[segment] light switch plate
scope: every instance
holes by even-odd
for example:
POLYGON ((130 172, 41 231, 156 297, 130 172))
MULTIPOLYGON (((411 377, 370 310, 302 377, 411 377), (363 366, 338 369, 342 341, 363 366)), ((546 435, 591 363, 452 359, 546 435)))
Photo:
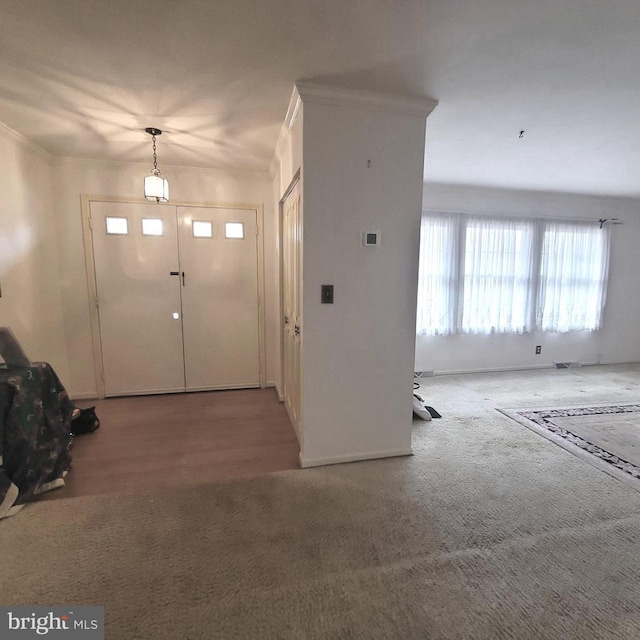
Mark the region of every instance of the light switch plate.
POLYGON ((334 285, 321 285, 321 304, 333 304, 334 294, 333 289, 334 291, 334 285))

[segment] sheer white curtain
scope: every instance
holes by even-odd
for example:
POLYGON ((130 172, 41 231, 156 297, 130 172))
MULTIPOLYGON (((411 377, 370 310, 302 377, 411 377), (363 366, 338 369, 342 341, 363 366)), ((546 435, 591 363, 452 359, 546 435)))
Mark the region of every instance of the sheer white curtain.
POLYGON ((545 222, 541 267, 537 324, 542 331, 563 332, 578 330, 595 330, 600 328, 605 298, 609 259, 609 230, 607 226, 601 229, 593 223, 565 222, 545 222))
POLYGON ((418 295, 417 332, 422 335, 447 335, 459 332, 471 334, 520 333, 531 331, 560 332, 600 329, 608 277, 610 231, 591 222, 561 221, 447 214, 425 212, 422 217, 418 295))
POLYGON ((422 216, 421 229, 418 296, 417 333, 421 335, 447 335, 455 332, 455 323, 457 311, 458 273, 458 242, 459 216, 424 212, 422 216))
POLYGON ((532 281, 535 277, 536 267, 534 246, 536 231, 536 221, 511 219, 486 216, 467 218, 464 232, 462 312, 461 317, 461 330, 465 333, 483 334, 496 333, 521 333, 532 330, 534 316, 533 308, 534 300, 532 281))

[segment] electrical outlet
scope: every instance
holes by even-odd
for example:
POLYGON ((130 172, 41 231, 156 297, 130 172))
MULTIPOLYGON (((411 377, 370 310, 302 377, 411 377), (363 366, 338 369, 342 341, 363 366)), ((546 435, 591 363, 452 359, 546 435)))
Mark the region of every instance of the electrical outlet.
POLYGON ((541 353, 542 345, 537 345, 535 349, 535 351, 536 355, 542 354, 541 353))

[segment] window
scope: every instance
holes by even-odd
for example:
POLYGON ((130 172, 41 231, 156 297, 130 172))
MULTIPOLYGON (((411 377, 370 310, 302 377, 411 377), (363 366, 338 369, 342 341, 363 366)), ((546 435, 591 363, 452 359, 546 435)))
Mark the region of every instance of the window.
POLYGON ((212 238, 212 223, 208 221, 193 221, 192 227, 193 235, 194 237, 203 238, 212 238))
POLYGON ((423 215, 421 225, 420 260, 420 272, 418 294, 418 332, 436 335, 447 335, 455 332, 455 323, 457 304, 457 271, 458 219, 452 216, 423 215))
POLYGON ((421 229, 417 330, 422 335, 445 335, 455 333, 520 333, 534 330, 558 332, 599 329, 606 290, 609 253, 609 232, 592 223, 424 213, 421 229))
POLYGON ((608 267, 609 237, 607 228, 600 229, 590 224, 553 222, 546 225, 545 229, 540 272, 540 287, 538 293, 538 312, 537 323, 542 331, 565 332, 575 330, 595 330, 600 328, 602 310, 604 305, 608 267))
POLYGON ((126 217, 106 217, 106 230, 107 234, 112 235, 128 235, 128 222, 126 217))
POLYGON ((225 237, 228 239, 244 239, 244 224, 237 222, 226 222, 225 225, 225 237))
POLYGON ((142 234, 146 236, 163 236, 163 223, 162 219, 154 218, 142 218, 142 234))
POLYGON ((531 310, 528 298, 534 271, 532 262, 533 254, 533 238, 535 227, 533 223, 524 221, 476 218, 468 220, 465 226, 463 272, 463 295, 461 328, 464 333, 521 333, 531 328, 531 310))

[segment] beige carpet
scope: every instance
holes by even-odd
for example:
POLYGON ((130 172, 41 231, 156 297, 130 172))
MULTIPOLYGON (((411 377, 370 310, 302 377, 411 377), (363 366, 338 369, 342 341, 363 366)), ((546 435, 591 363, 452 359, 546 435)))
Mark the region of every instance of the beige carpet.
POLYGON ((108 639, 321 639, 336 638, 463 639, 628 639, 640 637, 640 493, 494 411, 495 406, 530 406, 538 393, 541 405, 560 404, 547 397, 564 385, 566 403, 575 403, 583 394, 609 388, 614 402, 637 400, 640 378, 638 368, 598 368, 599 372, 542 371, 523 374, 445 377, 425 381, 421 395, 444 416, 441 420, 415 423, 414 457, 272 474, 261 478, 172 490, 154 495, 109 495, 36 503, 0 524, 0 603, 105 604, 108 639), (511 384, 513 402, 506 401, 511 384))

